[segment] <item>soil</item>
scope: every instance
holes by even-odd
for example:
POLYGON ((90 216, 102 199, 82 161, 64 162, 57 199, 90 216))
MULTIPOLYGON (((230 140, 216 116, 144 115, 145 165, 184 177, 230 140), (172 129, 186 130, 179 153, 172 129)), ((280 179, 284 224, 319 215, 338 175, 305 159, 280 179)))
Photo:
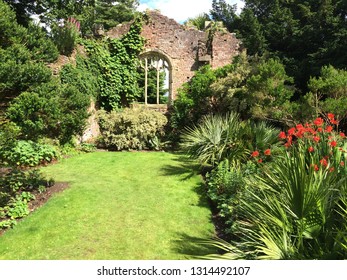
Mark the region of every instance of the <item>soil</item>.
MULTIPOLYGON (((41 193, 37 191, 32 192, 36 199, 29 202, 28 204, 30 212, 31 213, 40 207, 48 201, 53 194, 61 192, 69 187, 69 184, 65 182, 57 182, 52 186, 47 188, 45 192, 41 193)), ((8 229, 0 229, 0 237, 4 232, 8 229)), ((19 219, 16 221, 18 222, 21 220, 19 219)))

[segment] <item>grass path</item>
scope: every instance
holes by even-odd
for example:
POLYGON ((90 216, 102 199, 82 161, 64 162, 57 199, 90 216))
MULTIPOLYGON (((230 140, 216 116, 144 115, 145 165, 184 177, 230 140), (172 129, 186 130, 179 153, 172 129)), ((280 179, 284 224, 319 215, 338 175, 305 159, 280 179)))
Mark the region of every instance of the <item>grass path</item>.
POLYGON ((70 188, 54 196, 42 207, 21 221, 17 226, 0 237, 0 259, 187 259, 191 254, 196 255, 209 253, 206 248, 200 248, 194 239, 210 237, 213 233, 213 226, 210 218, 211 214, 204 199, 197 193, 202 180, 192 169, 192 163, 182 156, 163 152, 153 153, 139 152, 127 153, 96 152, 62 160, 60 163, 43 168, 43 172, 57 181, 69 182, 70 188))

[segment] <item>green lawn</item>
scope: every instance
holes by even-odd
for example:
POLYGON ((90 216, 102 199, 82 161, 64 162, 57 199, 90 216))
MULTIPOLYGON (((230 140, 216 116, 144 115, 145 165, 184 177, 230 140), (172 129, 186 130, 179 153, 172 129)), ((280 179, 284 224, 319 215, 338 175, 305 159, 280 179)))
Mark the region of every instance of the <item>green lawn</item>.
POLYGON ((17 226, 0 237, 0 259, 186 259, 193 255, 212 253, 208 249, 200 247, 195 239, 211 237, 214 231, 211 219, 211 213, 204 198, 199 194, 202 180, 195 172, 193 163, 180 155, 161 152, 96 152, 62 160, 60 163, 43 168, 43 172, 57 181, 69 182, 69 188, 53 197, 42 207, 21 221, 17 226))

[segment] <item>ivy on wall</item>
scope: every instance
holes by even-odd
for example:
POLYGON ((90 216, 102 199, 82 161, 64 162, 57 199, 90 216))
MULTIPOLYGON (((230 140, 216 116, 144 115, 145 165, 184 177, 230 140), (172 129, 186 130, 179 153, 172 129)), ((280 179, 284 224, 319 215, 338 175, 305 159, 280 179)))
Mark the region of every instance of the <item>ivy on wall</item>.
POLYGON ((99 100, 101 107, 109 111, 122 107, 126 107, 141 95, 138 83, 138 75, 137 67, 139 63, 138 57, 144 46, 144 38, 140 35, 143 21, 142 17, 137 17, 132 24, 128 33, 119 39, 106 38, 99 40, 85 39, 83 43, 89 55, 89 64, 90 70, 94 72, 97 76, 100 91, 99 100))

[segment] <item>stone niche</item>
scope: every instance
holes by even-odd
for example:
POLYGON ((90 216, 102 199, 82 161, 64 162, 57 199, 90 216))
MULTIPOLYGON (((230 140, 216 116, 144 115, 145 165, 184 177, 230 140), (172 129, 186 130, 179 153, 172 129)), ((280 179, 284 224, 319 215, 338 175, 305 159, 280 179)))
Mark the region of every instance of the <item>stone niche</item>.
MULTIPOLYGON (((217 31, 214 35, 212 40, 209 40, 208 32, 186 27, 167 17, 154 10, 148 10, 146 13, 148 17, 147 21, 144 25, 141 34, 145 39, 144 51, 140 56, 156 54, 166 60, 169 66, 169 98, 172 102, 177 96, 177 89, 184 83, 191 79, 198 68, 206 64, 210 64, 214 69, 231 63, 233 57, 239 54, 240 50, 240 42, 235 36, 235 34, 224 31, 217 31)), ((116 26, 105 34, 111 38, 120 38, 129 31, 131 23, 127 23, 116 26)))

